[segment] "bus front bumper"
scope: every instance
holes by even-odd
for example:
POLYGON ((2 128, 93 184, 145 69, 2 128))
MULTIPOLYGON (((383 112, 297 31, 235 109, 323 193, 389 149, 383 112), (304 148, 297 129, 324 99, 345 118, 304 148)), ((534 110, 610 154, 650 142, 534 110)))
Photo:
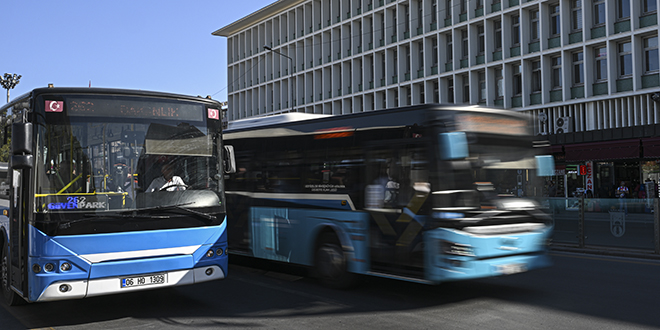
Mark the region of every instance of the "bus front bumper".
POLYGON ((449 258, 445 259, 442 265, 435 268, 432 280, 439 282, 448 281, 452 281, 481 278, 504 275, 508 275, 530 271, 531 270, 549 267, 552 263, 548 255, 541 252, 529 255, 507 256, 494 259, 480 260, 460 260, 449 258))
POLYGON ((199 283, 215 280, 224 279, 226 275, 219 266, 213 265, 208 266, 184 270, 161 272, 153 274, 133 275, 86 280, 61 281, 50 284, 43 292, 37 301, 39 302, 72 299, 78 299, 96 296, 153 289, 199 283))

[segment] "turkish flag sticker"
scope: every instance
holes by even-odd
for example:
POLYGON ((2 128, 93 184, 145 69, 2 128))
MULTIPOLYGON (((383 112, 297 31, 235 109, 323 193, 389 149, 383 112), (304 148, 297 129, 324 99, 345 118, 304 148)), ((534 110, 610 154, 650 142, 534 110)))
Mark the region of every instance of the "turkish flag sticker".
POLYGON ((48 112, 63 112, 64 104, 63 106, 63 101, 52 101, 46 100, 45 103, 45 111, 48 112))
POLYGON ((220 118, 220 111, 216 109, 212 109, 210 107, 208 110, 208 118, 211 119, 219 120, 220 118))

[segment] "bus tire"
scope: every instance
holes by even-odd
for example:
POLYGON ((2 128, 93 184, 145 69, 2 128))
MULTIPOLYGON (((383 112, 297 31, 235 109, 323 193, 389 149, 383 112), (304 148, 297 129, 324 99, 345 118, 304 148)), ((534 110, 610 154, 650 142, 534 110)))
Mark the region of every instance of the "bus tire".
POLYGON ((26 302, 17 294, 10 288, 9 279, 9 268, 8 245, 4 243, 1 251, 0 249, 0 270, 1 280, 0 284, 2 293, 2 297, 5 303, 10 306, 14 306, 22 304, 26 302))
POLYGON ((357 282, 357 275, 348 271, 347 262, 347 257, 343 250, 340 242, 338 238, 334 233, 326 232, 321 235, 316 246, 315 257, 315 264, 314 262, 316 276, 321 283, 325 286, 336 289, 346 289, 354 286, 357 282))

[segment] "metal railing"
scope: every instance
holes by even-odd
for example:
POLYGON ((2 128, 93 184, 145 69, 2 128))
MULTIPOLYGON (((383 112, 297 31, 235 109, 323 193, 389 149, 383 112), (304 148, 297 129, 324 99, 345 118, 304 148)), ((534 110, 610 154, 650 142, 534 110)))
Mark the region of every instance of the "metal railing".
POLYGON ((545 204, 548 213, 552 216, 555 224, 552 241, 554 246, 597 251, 637 254, 647 254, 660 257, 660 200, 656 198, 635 199, 587 198, 583 196, 574 198, 549 198, 545 204))

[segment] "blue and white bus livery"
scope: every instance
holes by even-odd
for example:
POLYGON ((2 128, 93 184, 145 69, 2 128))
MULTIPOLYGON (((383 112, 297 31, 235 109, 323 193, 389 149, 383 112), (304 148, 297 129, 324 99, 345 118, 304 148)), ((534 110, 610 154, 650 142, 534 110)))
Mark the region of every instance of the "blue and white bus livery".
POLYGON ((334 116, 293 113, 230 122, 223 138, 236 149, 236 171, 227 181, 229 248, 234 253, 253 257, 310 266, 324 283, 336 287, 349 286, 357 273, 435 284, 447 281, 486 277, 526 271, 550 265, 546 246, 553 227, 552 219, 543 212, 536 200, 542 198, 543 178, 538 175, 551 175, 554 169, 551 156, 540 156, 534 147, 527 117, 513 111, 480 107, 428 104, 410 107, 334 116))
POLYGON ((3 144, 11 146, 8 152, 0 156, 9 162, 6 168, 8 189, 0 196, 6 207, 0 219, 2 294, 7 304, 73 299, 140 290, 189 284, 225 278, 227 274, 227 243, 223 163, 231 164, 231 156, 223 145, 219 102, 210 99, 156 92, 86 88, 38 88, 22 96, 0 109, 3 144), (146 191, 152 182, 158 182, 158 189, 146 191))

